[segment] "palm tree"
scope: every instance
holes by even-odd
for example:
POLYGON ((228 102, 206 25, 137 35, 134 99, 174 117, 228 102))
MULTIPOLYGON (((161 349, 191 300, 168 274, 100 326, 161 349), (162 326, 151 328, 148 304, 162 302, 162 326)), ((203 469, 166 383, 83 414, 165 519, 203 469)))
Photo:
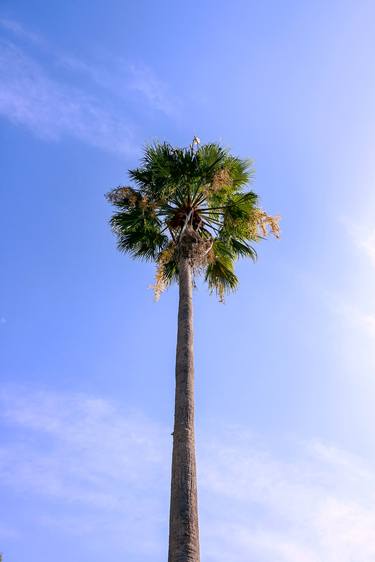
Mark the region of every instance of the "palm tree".
POLYGON ((253 175, 252 162, 234 156, 219 144, 201 144, 197 136, 188 148, 175 148, 167 143, 156 143, 145 148, 140 167, 129 171, 129 175, 135 186, 120 186, 106 195, 116 209, 110 222, 117 239, 118 249, 136 258, 154 261, 157 265, 155 291, 156 298, 175 280, 179 286, 178 331, 177 336, 175 406, 173 442, 168 562, 200 562, 194 427, 193 310, 192 297, 195 276, 203 275, 211 292, 215 290, 222 302, 225 293, 234 290, 239 282, 234 271, 234 262, 241 257, 257 258, 252 244, 270 233, 279 236, 278 218, 267 215, 258 205, 258 198, 254 191, 245 189, 253 175))

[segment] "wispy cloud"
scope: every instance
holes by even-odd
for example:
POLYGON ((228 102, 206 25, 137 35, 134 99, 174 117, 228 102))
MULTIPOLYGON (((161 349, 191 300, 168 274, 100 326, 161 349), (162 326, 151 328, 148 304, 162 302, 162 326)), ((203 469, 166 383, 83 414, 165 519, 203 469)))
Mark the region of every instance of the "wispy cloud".
POLYGON ((46 74, 42 66, 11 44, 2 42, 0 46, 0 114, 15 124, 26 126, 39 137, 49 140, 57 140, 67 136, 76 138, 97 147, 122 153, 134 153, 131 128, 123 121, 115 119, 110 112, 102 107, 98 101, 78 89, 69 86, 51 78, 46 74))
POLYGON ((0 27, 10 32, 14 35, 20 38, 36 44, 43 45, 44 41, 42 37, 38 34, 27 29, 19 22, 15 20, 7 18, 0 18, 0 27))
POLYGON ((262 447, 239 428, 231 432, 224 441, 214 440, 209 448, 205 447, 202 479, 205 497, 205 538, 209 554, 208 560, 243 562, 254 559, 264 562, 350 562, 355 559, 370 560, 375 556, 375 539, 371 530, 375 522, 374 496, 375 472, 360 459, 346 452, 319 442, 296 446, 293 458, 287 461, 279 458, 262 447))
POLYGON ((127 93, 134 92, 139 96, 142 101, 146 101, 148 106, 163 113, 169 117, 176 117, 179 113, 179 102, 177 98, 172 95, 167 84, 158 78, 153 70, 148 66, 144 64, 131 64, 122 58, 114 57, 109 57, 104 66, 103 62, 93 64, 73 56, 64 54, 58 57, 58 63, 62 66, 76 72, 84 74, 88 77, 95 83, 104 89, 109 90, 112 94, 123 98, 127 93))
MULTIPOLYGON (((347 325, 352 327, 353 333, 359 331, 362 351, 355 352, 358 356, 363 355, 363 336, 375 338, 375 301, 373 297, 373 285, 375 281, 375 222, 345 217, 341 217, 339 221, 343 228, 342 232, 344 241, 347 248, 348 260, 352 261, 352 284, 356 289, 340 293, 335 290, 327 292, 327 299, 334 311, 343 319, 347 325)), ((368 356, 373 355, 372 348, 367 348, 368 356)))
POLYGON ((150 68, 144 65, 131 65, 129 69, 130 73, 129 87, 144 96, 150 105, 161 111, 171 117, 176 116, 178 109, 178 103, 176 99, 171 96, 165 83, 158 79, 150 68))
POLYGON ((84 74, 101 87, 110 91, 115 95, 123 97, 126 92, 133 91, 141 95, 142 99, 148 102, 149 106, 162 112, 169 116, 175 116, 178 112, 179 103, 176 97, 172 95, 167 84, 156 76, 155 72, 151 68, 145 64, 131 64, 123 58, 106 56, 104 65, 103 60, 94 64, 80 58, 66 54, 60 55, 57 57, 59 65, 74 71, 84 74))
MULTIPOLYGON (((39 466, 38 471, 29 472, 29 468, 20 464, 17 479, 24 482, 29 491, 57 496, 70 501, 76 501, 109 508, 118 507, 123 499, 111 488, 107 489, 105 482, 109 478, 116 480, 124 478, 135 486, 141 487, 146 473, 150 474, 161 463, 168 439, 165 434, 164 447, 159 447, 163 439, 162 430, 142 417, 134 414, 125 416, 106 401, 81 395, 63 395, 47 392, 28 393, 17 389, 17 395, 4 393, 1 400, 3 421, 13 426, 48 437, 54 446, 53 454, 45 456, 40 449, 26 451, 34 467, 39 466), (77 477, 78 488, 72 487, 70 481, 77 477), (138 465, 141 457, 145 460, 143 467, 138 465), (65 455, 69 450, 69 463, 65 455), (69 485, 65 487, 65 479, 69 480, 69 485)), ((14 473, 4 471, 3 476, 11 482, 14 478, 14 473)), ((23 451, 17 447, 12 453, 17 454, 23 451)))
POLYGON ((145 65, 135 65, 108 54, 103 61, 94 63, 60 51, 47 43, 44 38, 30 31, 17 21, 3 18, 0 22, 0 26, 13 39, 0 41, 0 115, 15 124, 24 126, 41 138, 55 141, 65 137, 72 137, 99 148, 124 154, 136 154, 135 132, 134 115, 131 121, 124 109, 124 101, 135 104, 134 93, 138 96, 136 101, 141 111, 146 106, 169 117, 177 115, 178 102, 170 93, 167 85, 156 76, 152 69, 145 65), (25 48, 28 42, 36 49, 25 48))
MULTIPOLYGON (((82 395, 33 392, 18 388, 2 394, 0 404, 3 425, 17 437, 2 445, 0 452, 0 472, 2 485, 26 496, 43 497, 54 502, 54 516, 34 511, 33 515, 56 532, 87 537, 88 543, 95 544, 95 536, 105 528, 106 537, 122 551, 143 552, 143 559, 156 560, 164 556, 169 487, 170 429, 156 424, 140 415, 124 413, 108 401, 82 395)), ((254 559, 263 562, 349 562, 353 560, 371 561, 375 556, 375 538, 373 532, 375 521, 375 470, 369 463, 347 452, 320 442, 293 443, 294 454, 271 451, 241 427, 220 430, 199 439, 199 474, 202 533, 202 549, 208 562, 247 562, 254 559)))
POLYGON ((369 258, 370 262, 375 266, 375 223, 371 224, 361 221, 354 221, 353 219, 343 218, 340 220, 344 226, 347 233, 354 245, 369 258))
POLYGON ((51 513, 44 511, 34 512, 31 527, 38 521, 42 525, 73 535, 90 537, 90 545, 97 545, 96 537, 102 536, 101 529, 108 527, 106 534, 111 542, 123 550, 157 554, 162 546, 158 538, 163 524, 161 504, 168 495, 167 471, 164 466, 171 434, 137 414, 124 414, 107 401, 78 394, 59 394, 43 391, 31 392, 18 388, 1 394, 0 400, 3 429, 13 430, 20 438, 0 447, 0 474, 1 486, 34 500, 40 498, 60 506, 60 511, 51 513))
POLYGON ((330 303, 334 311, 351 326, 353 330, 359 330, 362 335, 366 335, 371 338, 375 338, 375 314, 364 312, 361 307, 353 303, 351 299, 336 295, 331 295, 330 303))

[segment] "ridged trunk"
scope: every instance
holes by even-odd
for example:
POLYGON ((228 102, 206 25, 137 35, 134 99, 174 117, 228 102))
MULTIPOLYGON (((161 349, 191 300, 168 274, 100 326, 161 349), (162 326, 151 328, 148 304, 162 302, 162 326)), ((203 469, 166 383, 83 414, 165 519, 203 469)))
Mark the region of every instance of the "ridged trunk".
POLYGON ((176 361, 175 417, 174 422, 171 491, 169 542, 169 551, 168 562, 199 562, 200 558, 199 549, 199 538, 196 473, 194 424, 194 373, 193 340, 192 271, 188 259, 182 258, 179 265, 179 301, 176 361))

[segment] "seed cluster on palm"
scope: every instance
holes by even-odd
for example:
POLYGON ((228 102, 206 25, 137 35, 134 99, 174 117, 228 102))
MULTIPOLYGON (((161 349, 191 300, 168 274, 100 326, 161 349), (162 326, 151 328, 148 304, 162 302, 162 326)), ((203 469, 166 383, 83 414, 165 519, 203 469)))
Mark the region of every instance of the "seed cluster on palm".
POLYGON ((146 147, 140 167, 129 171, 130 178, 134 183, 134 187, 118 187, 108 193, 107 198, 117 209, 111 220, 113 230, 117 236, 118 248, 137 258, 157 261, 156 282, 154 286, 156 298, 172 282, 178 278, 180 252, 188 256, 195 273, 202 273, 210 289, 216 291, 221 301, 226 292, 236 288, 238 279, 234 271, 234 262, 241 257, 248 257, 255 261, 256 253, 253 244, 270 232, 279 237, 278 217, 269 216, 258 205, 258 197, 254 191, 246 189, 253 177, 252 162, 231 155, 228 150, 217 144, 200 145, 196 137, 192 144, 185 148, 175 148, 167 143, 157 143, 146 147))

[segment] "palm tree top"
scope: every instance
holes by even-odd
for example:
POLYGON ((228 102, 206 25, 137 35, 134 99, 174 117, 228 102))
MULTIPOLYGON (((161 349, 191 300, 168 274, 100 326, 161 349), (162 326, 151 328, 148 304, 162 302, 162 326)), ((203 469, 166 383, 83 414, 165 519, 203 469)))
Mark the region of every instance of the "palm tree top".
POLYGON ((234 271, 234 264, 239 257, 248 257, 255 261, 257 253, 252 245, 270 234, 279 237, 279 217, 269 215, 259 207, 257 194, 248 187, 253 178, 254 172, 252 161, 242 159, 232 155, 229 150, 216 143, 202 144, 195 136, 190 146, 182 148, 159 142, 146 146, 139 167, 128 171, 134 186, 119 186, 108 193, 107 198, 116 209, 110 221, 111 227, 117 238, 118 249, 136 258, 151 260, 157 263, 156 282, 154 286, 156 299, 171 282, 178 279, 179 264, 181 259, 188 259, 195 274, 202 274, 211 291, 216 291, 221 301, 226 293, 237 288, 238 279, 234 271))

